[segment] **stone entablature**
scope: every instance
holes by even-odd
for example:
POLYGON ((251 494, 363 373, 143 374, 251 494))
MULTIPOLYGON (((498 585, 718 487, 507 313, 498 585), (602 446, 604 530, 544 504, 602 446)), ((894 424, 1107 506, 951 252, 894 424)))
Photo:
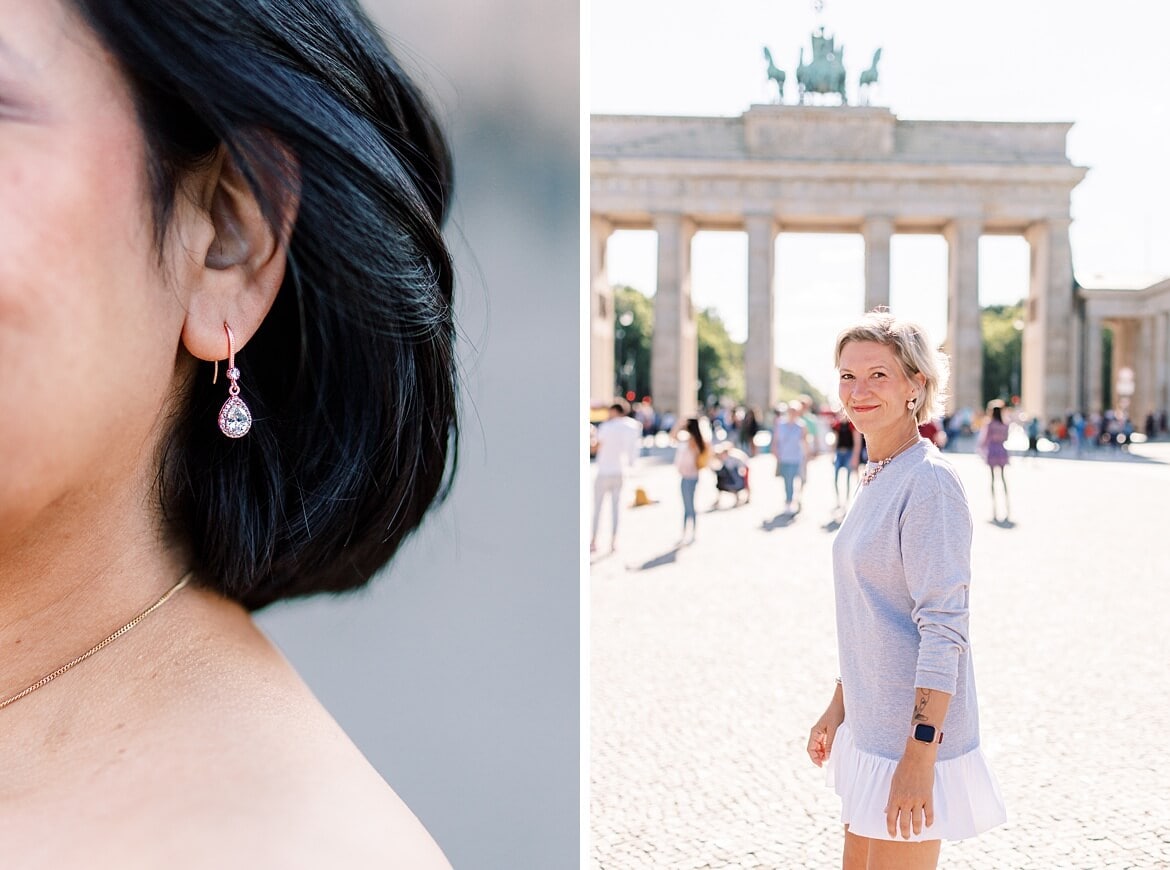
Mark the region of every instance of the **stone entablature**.
POLYGON ((1154 313, 1170 313, 1170 277, 1140 289, 1133 289, 1125 287, 1079 287, 1078 294, 1092 313, 1103 318, 1139 318, 1154 313))
POLYGON ((643 116, 594 116, 591 123, 591 209, 628 228, 651 228, 654 213, 665 210, 691 214, 700 228, 743 228, 743 213, 774 212, 783 229, 858 232, 869 215, 880 214, 895 220, 894 232, 941 233, 952 217, 980 217, 985 233, 1023 234, 1034 222, 1069 218, 1069 193, 1087 172, 1069 161, 1064 150, 1069 124, 948 121, 901 121, 885 108, 754 106, 740 118, 690 118, 643 116))
POLYGON ((591 154, 594 160, 615 157, 696 158, 701 160, 746 159, 849 160, 957 164, 1035 164, 1072 168, 1065 151, 1070 122, 998 122, 901 120, 885 108, 756 105, 737 118, 595 115, 591 119, 591 154))
POLYGON ((1023 234, 1036 221, 1068 218, 1069 192, 1085 171, 1046 174, 1016 166, 1007 171, 957 174, 953 168, 892 167, 870 164, 772 164, 765 167, 724 163, 712 166, 670 161, 634 160, 613 161, 601 159, 592 162, 591 208, 630 229, 651 229, 654 214, 663 210, 693 214, 701 229, 742 229, 744 213, 773 212, 785 230, 858 232, 867 216, 880 213, 895 220, 895 233, 941 233, 946 223, 957 216, 980 217, 985 233, 1023 234))

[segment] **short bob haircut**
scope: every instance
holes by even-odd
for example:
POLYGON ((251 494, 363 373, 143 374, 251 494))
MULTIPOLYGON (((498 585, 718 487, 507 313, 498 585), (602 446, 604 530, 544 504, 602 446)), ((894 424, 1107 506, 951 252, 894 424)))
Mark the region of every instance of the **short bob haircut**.
POLYGON ((925 330, 917 323, 896 318, 886 310, 875 309, 841 332, 836 339, 834 365, 839 368, 843 349, 848 342, 861 341, 875 342, 891 348, 908 379, 921 372, 925 377, 925 385, 914 409, 915 418, 919 425, 943 413, 949 374, 948 357, 931 343, 925 330))
POLYGON ((253 610, 283 598, 359 587, 389 560, 432 504, 448 493, 457 450, 457 395, 451 261, 440 231, 451 192, 450 155, 432 113, 354 0, 67 0, 116 60, 130 84, 147 148, 147 170, 160 252, 184 173, 201 166, 223 147, 241 167, 278 238, 282 203, 297 190, 300 204, 287 250, 288 269, 271 311, 238 359, 256 426, 242 440, 224 438, 215 423, 226 387, 200 375, 179 402, 172 429, 162 443, 158 489, 166 532, 187 548, 200 581, 253 610))

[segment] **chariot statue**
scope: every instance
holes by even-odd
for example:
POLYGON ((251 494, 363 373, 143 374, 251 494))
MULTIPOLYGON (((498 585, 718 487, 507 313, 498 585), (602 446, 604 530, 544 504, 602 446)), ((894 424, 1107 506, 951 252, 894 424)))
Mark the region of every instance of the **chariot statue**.
POLYGON ((823 26, 811 36, 813 57, 811 63, 805 64, 803 46, 800 51, 800 58, 796 73, 801 105, 805 102, 806 94, 811 93, 827 94, 832 93, 840 95, 841 105, 848 104, 845 89, 846 74, 843 62, 843 46, 838 47, 835 42, 835 36, 825 37, 823 26))

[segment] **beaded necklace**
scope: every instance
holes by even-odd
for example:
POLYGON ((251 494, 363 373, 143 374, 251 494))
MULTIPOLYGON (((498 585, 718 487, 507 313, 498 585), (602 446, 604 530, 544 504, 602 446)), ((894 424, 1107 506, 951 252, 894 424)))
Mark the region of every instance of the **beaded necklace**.
POLYGON ((868 462, 866 470, 860 480, 860 485, 864 486, 872 482, 875 477, 895 458, 919 440, 919 434, 916 430, 913 436, 893 453, 888 457, 877 462, 868 462))

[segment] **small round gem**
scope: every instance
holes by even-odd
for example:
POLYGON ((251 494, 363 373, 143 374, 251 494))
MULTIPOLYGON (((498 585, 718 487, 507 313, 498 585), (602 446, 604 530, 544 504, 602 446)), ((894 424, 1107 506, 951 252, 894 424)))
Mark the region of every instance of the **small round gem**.
POLYGON ((238 380, 241 374, 239 369, 236 367, 232 367, 227 370, 226 376, 231 380, 238 380))

